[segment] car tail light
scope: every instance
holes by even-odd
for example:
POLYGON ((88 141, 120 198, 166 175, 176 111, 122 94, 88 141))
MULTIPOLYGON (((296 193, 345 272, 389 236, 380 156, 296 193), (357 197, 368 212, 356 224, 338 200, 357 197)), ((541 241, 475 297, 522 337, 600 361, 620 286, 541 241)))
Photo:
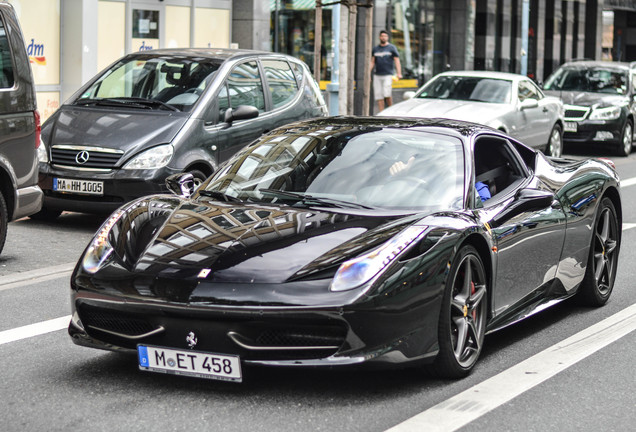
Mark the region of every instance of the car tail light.
POLYGON ((615 170, 616 168, 615 164, 611 159, 607 158, 597 158, 600 160, 604 162, 615 170))
POLYGON ((37 109, 32 112, 34 113, 35 127, 35 149, 39 148, 41 140, 41 126, 40 115, 37 109))

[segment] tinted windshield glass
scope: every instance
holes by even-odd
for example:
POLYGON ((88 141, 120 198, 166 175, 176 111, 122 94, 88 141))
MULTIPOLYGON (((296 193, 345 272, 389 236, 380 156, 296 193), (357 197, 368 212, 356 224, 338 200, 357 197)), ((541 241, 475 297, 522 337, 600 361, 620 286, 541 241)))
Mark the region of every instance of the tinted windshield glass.
POLYGON ((423 210, 459 208, 463 202, 464 166, 461 141, 455 138, 426 132, 390 128, 360 131, 347 127, 342 130, 332 129, 330 136, 321 131, 265 136, 255 144, 239 153, 214 175, 205 188, 210 191, 222 192, 229 196, 251 201, 291 203, 295 205, 308 205, 298 199, 299 195, 335 200, 359 206, 379 207, 384 209, 423 210), (283 194, 274 191, 294 192, 296 197, 283 194))
POLYGON ((162 102, 175 107, 183 111, 189 111, 209 84, 220 66, 220 62, 201 58, 196 59, 183 57, 150 57, 130 59, 119 62, 107 71, 92 85, 86 90, 76 102, 88 99, 110 99, 137 98, 162 102))
POLYGON ((416 97, 423 98, 449 99, 497 103, 509 103, 511 95, 512 82, 507 80, 477 77, 449 76, 440 76, 427 84, 416 97))
POLYGON ((627 72, 621 70, 596 67, 592 68, 561 68, 545 82, 544 90, 578 91, 608 93, 611 94, 625 94, 627 90, 627 72))

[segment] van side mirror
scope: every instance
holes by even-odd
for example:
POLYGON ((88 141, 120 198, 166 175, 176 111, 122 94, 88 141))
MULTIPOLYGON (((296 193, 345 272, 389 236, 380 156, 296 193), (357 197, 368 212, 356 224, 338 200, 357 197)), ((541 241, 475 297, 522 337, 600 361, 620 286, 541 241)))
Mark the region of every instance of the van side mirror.
POLYGON ((235 108, 228 108, 225 113, 224 120, 229 125, 231 125, 233 121, 250 119, 258 117, 259 113, 258 109, 256 107, 247 105, 240 105, 235 108))

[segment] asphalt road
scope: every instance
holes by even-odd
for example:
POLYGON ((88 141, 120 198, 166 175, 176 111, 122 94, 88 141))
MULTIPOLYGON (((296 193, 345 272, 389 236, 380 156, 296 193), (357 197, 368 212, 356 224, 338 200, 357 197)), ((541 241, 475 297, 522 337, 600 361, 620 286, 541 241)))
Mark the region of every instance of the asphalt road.
POLYGON ((636 356, 636 331, 631 331, 635 317, 634 278, 636 274, 636 179, 636 153, 628 158, 613 158, 626 185, 623 189, 624 232, 617 279, 610 302, 604 307, 590 310, 566 301, 521 323, 488 336, 480 361, 471 376, 459 381, 437 380, 416 369, 385 371, 352 370, 246 369, 243 383, 235 384, 139 372, 135 357, 74 346, 63 328, 24 338, 23 327, 70 315, 68 279, 72 267, 101 221, 98 217, 68 213, 52 224, 23 219, 10 224, 6 247, 0 258, 0 378, 1 388, 0 431, 143 431, 149 430, 300 431, 379 431, 434 430, 417 419, 432 418, 440 424, 477 412, 475 405, 453 404, 454 399, 467 394, 491 405, 469 422, 440 430, 489 431, 617 431, 632 430, 636 411, 634 360, 636 356), (567 339, 589 330, 592 334, 579 345, 591 352, 571 363, 550 356, 555 345, 570 355, 577 346, 567 339), (609 343, 605 332, 624 331, 606 346, 593 348, 593 341, 609 343), (621 314, 612 326, 603 321, 621 314), (555 374, 551 361, 563 370, 555 374), (535 385, 523 385, 534 378, 535 385), (534 360, 534 368, 524 366, 534 360))

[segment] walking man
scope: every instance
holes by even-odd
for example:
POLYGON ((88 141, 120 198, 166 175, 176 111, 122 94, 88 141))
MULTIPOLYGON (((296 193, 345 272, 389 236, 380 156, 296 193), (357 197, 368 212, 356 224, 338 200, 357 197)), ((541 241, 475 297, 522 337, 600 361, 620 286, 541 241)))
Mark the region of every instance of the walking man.
POLYGON ((373 48, 371 62, 371 70, 375 69, 373 84, 374 88, 374 97, 377 102, 379 112, 385 108, 392 105, 392 81, 395 65, 395 71, 398 79, 402 79, 401 66, 398 52, 395 46, 389 43, 389 35, 387 31, 381 30, 379 34, 380 44, 373 48))

